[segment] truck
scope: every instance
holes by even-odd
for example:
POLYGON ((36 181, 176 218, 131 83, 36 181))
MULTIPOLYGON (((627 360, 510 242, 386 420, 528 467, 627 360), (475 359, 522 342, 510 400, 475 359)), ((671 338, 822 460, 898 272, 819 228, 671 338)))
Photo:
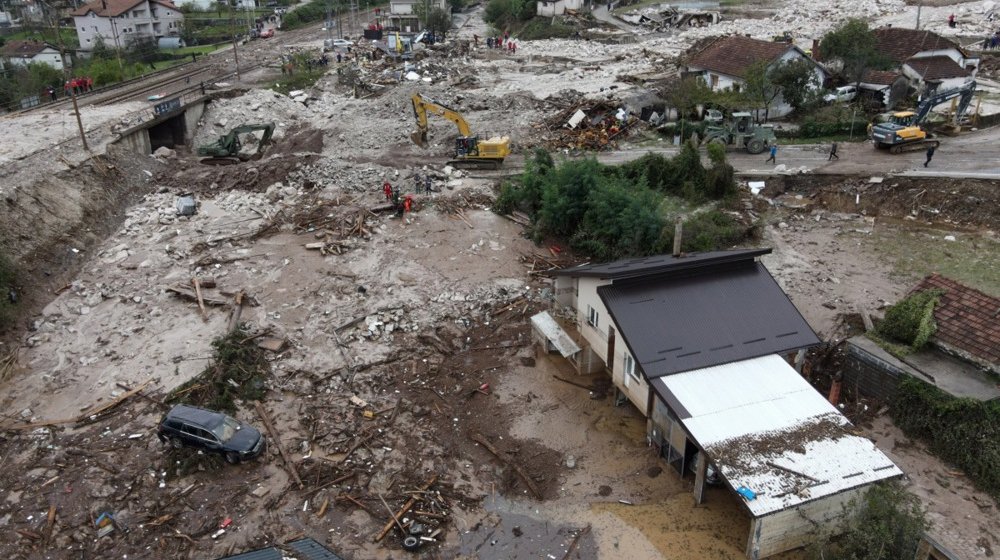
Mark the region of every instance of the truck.
POLYGON ((959 120, 968 108, 974 95, 977 84, 974 80, 969 80, 965 85, 928 96, 919 103, 915 111, 902 111, 893 113, 888 122, 876 124, 871 127, 870 136, 875 149, 886 149, 892 154, 898 154, 907 151, 917 151, 939 146, 941 142, 924 128, 923 124, 933 107, 948 101, 958 100, 953 116, 953 126, 958 126, 959 120))
POLYGON ((764 152, 768 147, 776 142, 776 137, 772 125, 762 125, 753 122, 752 115, 748 112, 736 112, 731 115, 730 121, 719 124, 709 124, 706 128, 703 144, 717 144, 725 146, 734 146, 744 149, 751 154, 759 154, 764 152))

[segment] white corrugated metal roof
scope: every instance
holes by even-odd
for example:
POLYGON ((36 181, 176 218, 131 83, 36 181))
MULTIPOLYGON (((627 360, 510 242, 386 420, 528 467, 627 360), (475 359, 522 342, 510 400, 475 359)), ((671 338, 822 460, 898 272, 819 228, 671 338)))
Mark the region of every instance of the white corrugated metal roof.
POLYGON ((771 355, 654 379, 652 383, 659 393, 672 395, 680 410, 676 410, 687 432, 710 457, 733 488, 745 487, 756 493, 756 498, 745 502, 752 515, 760 516, 875 481, 903 474, 869 439, 850 434, 852 427, 845 417, 779 356, 771 355))
POLYGON ((531 324, 551 342, 564 358, 568 357, 580 351, 580 348, 558 324, 546 310, 531 317, 531 324))

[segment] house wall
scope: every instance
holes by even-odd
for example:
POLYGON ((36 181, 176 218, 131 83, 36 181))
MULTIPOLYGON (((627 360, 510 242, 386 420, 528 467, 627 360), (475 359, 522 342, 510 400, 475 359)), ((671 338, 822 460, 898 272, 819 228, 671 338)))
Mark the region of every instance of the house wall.
POLYGON ((845 506, 853 499, 860 499, 870 486, 865 485, 847 491, 829 496, 752 520, 747 552, 747 557, 752 560, 759 560, 786 551, 805 546, 815 541, 818 535, 834 533, 841 524, 841 520, 845 514, 845 506))
POLYGON ((538 16, 549 17, 557 15, 563 15, 568 10, 580 10, 583 5, 583 0, 558 0, 554 2, 541 0, 536 3, 536 13, 538 16))
MULTIPOLYGON (((417 16, 417 11, 414 7, 417 3, 413 0, 390 1, 389 20, 390 26, 399 27, 401 32, 410 33, 416 33, 424 29, 417 16)), ((440 8, 450 13, 450 9, 447 0, 435 0, 429 4, 431 8, 440 8)))
POLYGON ((63 63, 58 51, 50 48, 46 48, 31 58, 15 57, 7 59, 11 66, 25 66, 29 64, 36 63, 46 64, 59 70, 63 70, 63 63))
POLYGON ((846 346, 846 354, 843 366, 844 386, 865 396, 873 397, 883 402, 891 402, 895 397, 898 385, 904 379, 911 375, 908 371, 910 368, 866 338, 856 337, 849 340, 846 346))
POLYGON ((99 17, 92 11, 83 16, 73 16, 80 44, 81 50, 93 50, 96 46, 99 38, 109 47, 127 47, 132 41, 144 37, 161 38, 159 37, 179 35, 183 19, 183 14, 167 7, 146 1, 138 4, 121 15, 114 17, 99 17))

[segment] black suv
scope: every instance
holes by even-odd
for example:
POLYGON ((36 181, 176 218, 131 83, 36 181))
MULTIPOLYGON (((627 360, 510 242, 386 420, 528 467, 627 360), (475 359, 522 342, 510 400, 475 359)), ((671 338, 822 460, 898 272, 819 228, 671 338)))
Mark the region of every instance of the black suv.
POLYGON ((176 449, 187 446, 221 454, 227 462, 232 464, 258 456, 265 448, 265 438, 258 430, 225 414, 186 405, 175 405, 160 422, 157 434, 160 440, 176 449))

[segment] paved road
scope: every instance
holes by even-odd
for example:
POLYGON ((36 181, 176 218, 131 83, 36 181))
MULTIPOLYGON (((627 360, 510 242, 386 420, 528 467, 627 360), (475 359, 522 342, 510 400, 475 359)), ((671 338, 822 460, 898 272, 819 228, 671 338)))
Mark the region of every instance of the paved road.
MULTIPOLYGON (((803 168, 813 173, 855 175, 897 175, 968 178, 1000 179, 1000 126, 985 130, 968 133, 958 137, 944 137, 930 165, 924 169, 925 152, 921 151, 894 155, 882 150, 875 150, 869 142, 843 143, 838 148, 839 160, 828 161, 829 145, 780 145, 776 163, 785 165, 785 173, 803 168)), ((738 151, 728 152, 729 162, 742 174, 765 174, 779 173, 775 165, 767 162, 768 154, 751 155, 738 151)), ((597 159, 603 163, 612 164, 630 161, 650 152, 674 155, 679 149, 670 145, 665 147, 634 148, 598 154, 597 159)))

